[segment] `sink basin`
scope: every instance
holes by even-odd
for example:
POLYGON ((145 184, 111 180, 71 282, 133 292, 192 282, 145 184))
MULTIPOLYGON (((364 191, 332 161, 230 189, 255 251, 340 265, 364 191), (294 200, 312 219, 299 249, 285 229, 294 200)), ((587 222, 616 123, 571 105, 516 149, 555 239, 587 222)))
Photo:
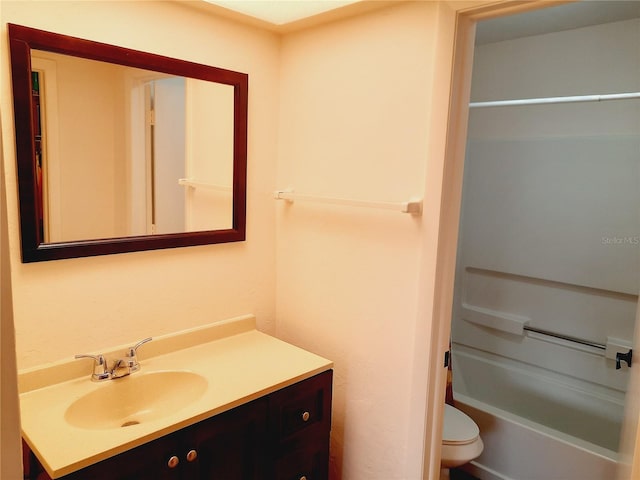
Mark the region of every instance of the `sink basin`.
POLYGON ((70 425, 88 429, 110 429, 127 427, 155 420, 174 413, 199 399, 207 389, 208 383, 204 377, 190 371, 160 371, 147 373, 137 373, 118 379, 110 380, 98 385, 96 389, 73 402, 68 408, 65 414, 65 419, 70 425))

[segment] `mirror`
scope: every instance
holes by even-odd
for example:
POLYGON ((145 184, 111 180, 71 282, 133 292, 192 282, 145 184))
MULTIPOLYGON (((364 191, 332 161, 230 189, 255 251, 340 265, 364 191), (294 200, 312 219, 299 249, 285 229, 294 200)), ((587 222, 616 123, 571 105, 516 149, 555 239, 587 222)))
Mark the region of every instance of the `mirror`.
POLYGON ((241 73, 10 24, 9 31, 14 101, 22 260, 28 262, 245 240, 246 215, 247 75, 241 73))

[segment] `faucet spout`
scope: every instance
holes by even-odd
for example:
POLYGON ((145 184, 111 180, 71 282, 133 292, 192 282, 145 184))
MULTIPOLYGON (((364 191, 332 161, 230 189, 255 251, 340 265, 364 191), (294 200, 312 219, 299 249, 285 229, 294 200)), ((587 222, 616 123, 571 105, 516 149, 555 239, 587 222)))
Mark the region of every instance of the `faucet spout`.
POLYGON ((114 363, 112 368, 110 372, 110 378, 114 379, 126 376, 128 376, 131 372, 129 367, 124 359, 117 359, 114 363), (121 372, 122 369, 125 369, 125 371, 121 372))

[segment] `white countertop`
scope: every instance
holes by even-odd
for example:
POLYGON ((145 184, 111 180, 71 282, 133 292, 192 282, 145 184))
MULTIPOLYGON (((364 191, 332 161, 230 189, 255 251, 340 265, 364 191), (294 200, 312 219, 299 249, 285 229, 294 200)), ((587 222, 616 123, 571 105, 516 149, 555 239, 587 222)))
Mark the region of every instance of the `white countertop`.
MULTIPOLYGON (((90 380, 90 361, 84 361, 83 376, 65 379, 65 368, 78 372, 76 360, 19 373, 21 418, 23 437, 42 463, 50 476, 55 479, 235 407, 332 368, 330 361, 256 330, 254 317, 249 315, 157 339, 140 348, 138 356, 142 369, 131 376, 160 371, 188 371, 196 373, 207 380, 208 387, 199 399, 161 418, 124 428, 90 429, 73 426, 65 420, 65 412, 74 401, 117 380, 94 382, 90 380)), ((123 356, 124 348, 119 354, 105 355, 109 361, 123 356)))

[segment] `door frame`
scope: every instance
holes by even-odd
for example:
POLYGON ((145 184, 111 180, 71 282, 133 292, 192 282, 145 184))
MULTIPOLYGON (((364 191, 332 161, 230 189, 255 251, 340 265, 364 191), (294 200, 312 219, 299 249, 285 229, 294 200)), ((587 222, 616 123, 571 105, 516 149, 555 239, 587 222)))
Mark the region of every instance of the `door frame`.
MULTIPOLYGON (((438 47, 452 52, 449 65, 436 59, 437 68, 450 67, 449 98, 444 146, 442 144, 443 162, 439 171, 441 181, 438 190, 439 215, 437 221, 437 239, 430 239, 436 243, 435 276, 429 284, 433 285, 432 294, 423 304, 424 314, 430 315, 431 321, 426 357, 429 366, 426 383, 426 406, 421 478, 435 480, 440 476, 441 437, 447 372, 442 360, 449 349, 459 222, 462 193, 462 183, 466 143, 476 23, 481 20, 517 14, 574 2, 547 0, 451 1, 441 2, 439 13, 438 47)), ((626 401, 618 480, 633 478, 633 474, 640 474, 640 442, 635 441, 640 435, 638 425, 638 408, 634 408, 629 398, 640 398, 640 373, 632 375, 626 401)), ((433 275, 433 263, 425 262, 422 267, 422 278, 429 274, 433 275)), ((640 333, 637 328, 635 345, 640 343, 640 333)), ((424 245, 427 252, 430 245, 424 245)))

